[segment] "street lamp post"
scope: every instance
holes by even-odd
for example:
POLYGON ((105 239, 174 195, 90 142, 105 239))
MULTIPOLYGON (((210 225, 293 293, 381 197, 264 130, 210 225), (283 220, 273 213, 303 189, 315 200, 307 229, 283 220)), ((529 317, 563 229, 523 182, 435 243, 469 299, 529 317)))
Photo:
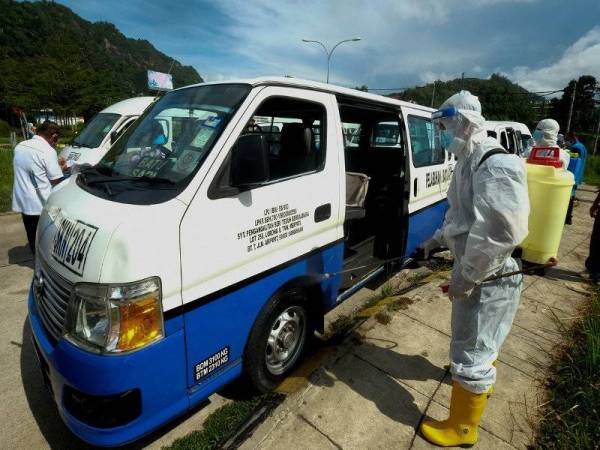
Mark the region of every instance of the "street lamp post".
POLYGON ((331 57, 334 51, 337 47, 343 43, 348 42, 354 42, 362 40, 360 37, 355 37, 357 38, 347 39, 337 42, 329 52, 326 46, 322 42, 314 40, 302 39, 303 42, 310 43, 315 43, 321 46, 326 53, 327 61, 327 71, 326 82, 329 83, 330 63, 331 57))

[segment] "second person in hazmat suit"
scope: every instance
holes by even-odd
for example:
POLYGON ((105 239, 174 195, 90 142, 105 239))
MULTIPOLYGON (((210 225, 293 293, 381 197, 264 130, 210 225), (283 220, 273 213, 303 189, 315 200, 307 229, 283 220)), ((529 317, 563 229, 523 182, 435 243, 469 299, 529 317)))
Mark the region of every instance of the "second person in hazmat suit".
POLYGON ((449 418, 443 421, 425 420, 421 426, 421 432, 428 441, 441 446, 471 445, 477 441, 479 423, 487 402, 487 394, 496 379, 495 361, 501 346, 509 333, 520 299, 522 275, 515 275, 487 282, 488 277, 519 270, 518 263, 510 256, 514 249, 528 234, 529 201, 524 161, 516 155, 511 155, 493 138, 487 137, 479 99, 466 91, 462 91, 449 98, 433 116, 441 129, 441 138, 447 150, 456 155, 457 160, 448 194, 449 207, 442 228, 422 246, 427 257, 432 249, 447 245, 454 257, 454 264, 448 293, 452 302, 450 355, 453 384, 449 418))
POLYGON ((549 119, 543 119, 539 121, 533 133, 532 138, 534 142, 533 147, 529 148, 527 154, 523 155, 528 158, 532 148, 538 147, 558 147, 560 148, 560 158, 563 164, 564 169, 568 168, 570 160, 570 155, 565 149, 559 147, 558 141, 560 126, 556 120, 548 118, 549 119))

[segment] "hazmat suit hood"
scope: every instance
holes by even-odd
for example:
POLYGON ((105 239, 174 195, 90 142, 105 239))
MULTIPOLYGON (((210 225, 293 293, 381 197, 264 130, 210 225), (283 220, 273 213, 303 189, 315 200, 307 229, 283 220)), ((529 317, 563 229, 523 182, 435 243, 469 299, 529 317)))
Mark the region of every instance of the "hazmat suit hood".
POLYGON ((444 128, 453 138, 446 149, 456 155, 458 159, 467 157, 473 152, 475 145, 482 142, 487 136, 484 126, 485 120, 481 113, 481 105, 477 97, 473 95, 468 91, 463 90, 449 97, 441 106, 439 111, 447 111, 453 108, 455 111, 454 115, 450 117, 443 117, 439 119, 444 128))
POLYGON ((540 147, 552 147, 557 146, 558 132, 559 134, 560 127, 557 121, 553 119, 548 118, 540 121, 537 125, 535 130, 533 134, 533 138, 536 142, 535 146, 540 147))

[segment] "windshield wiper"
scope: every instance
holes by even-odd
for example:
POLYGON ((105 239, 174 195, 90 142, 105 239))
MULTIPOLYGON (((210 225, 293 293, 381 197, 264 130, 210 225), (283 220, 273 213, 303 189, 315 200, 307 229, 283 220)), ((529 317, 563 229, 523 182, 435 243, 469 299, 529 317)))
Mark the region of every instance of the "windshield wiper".
POLYGON ((79 142, 74 140, 71 144, 72 145, 77 147, 94 148, 90 146, 79 142))
POLYGON ((144 176, 140 177, 130 176, 104 176, 99 178, 95 178, 86 182, 87 181, 83 181, 88 185, 103 183, 107 183, 127 181, 136 182, 142 182, 150 184, 159 184, 166 185, 174 187, 176 183, 170 179, 158 177, 154 177, 144 176))

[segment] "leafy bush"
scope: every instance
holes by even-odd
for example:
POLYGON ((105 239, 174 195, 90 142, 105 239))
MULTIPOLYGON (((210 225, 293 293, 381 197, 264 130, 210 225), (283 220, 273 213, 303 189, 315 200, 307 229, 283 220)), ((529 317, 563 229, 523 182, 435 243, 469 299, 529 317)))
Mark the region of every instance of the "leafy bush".
POLYGON ((589 184, 600 185, 600 156, 596 155, 588 155, 586 162, 584 177, 584 181, 589 184))

